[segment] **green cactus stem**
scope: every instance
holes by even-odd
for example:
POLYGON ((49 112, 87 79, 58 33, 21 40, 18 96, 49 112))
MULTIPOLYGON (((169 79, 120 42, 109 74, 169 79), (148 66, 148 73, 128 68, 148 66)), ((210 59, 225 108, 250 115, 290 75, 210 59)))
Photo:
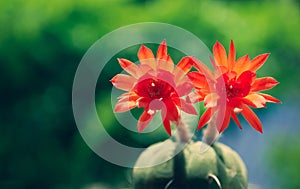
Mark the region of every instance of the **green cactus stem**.
POLYGON ((199 141, 197 142, 190 142, 185 144, 176 142, 169 139, 163 142, 157 143, 147 148, 141 155, 137 161, 136 166, 133 170, 133 184, 135 189, 180 189, 184 188, 189 189, 197 188, 210 189, 220 188, 225 189, 247 189, 247 170, 242 160, 237 153, 227 146, 221 143, 215 143, 211 146, 199 141), (139 168, 145 161, 148 163, 149 167, 143 168, 139 168), (151 166, 150 162, 164 162, 160 164, 151 166), (181 145, 186 145, 180 152, 176 154, 181 145), (166 146, 167 144, 168 148, 161 148, 166 146))

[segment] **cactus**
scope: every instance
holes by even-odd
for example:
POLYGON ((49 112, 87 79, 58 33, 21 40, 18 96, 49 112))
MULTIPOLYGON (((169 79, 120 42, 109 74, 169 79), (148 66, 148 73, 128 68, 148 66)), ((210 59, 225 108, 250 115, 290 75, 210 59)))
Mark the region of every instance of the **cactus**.
POLYGON ((211 146, 199 141, 187 143, 182 150, 178 152, 178 147, 183 144, 168 139, 166 141, 152 145, 145 150, 140 156, 133 171, 133 184, 135 189, 166 189, 199 188, 216 189, 220 188, 227 189, 242 189, 247 188, 247 173, 245 165, 237 153, 227 146, 221 143, 216 143, 211 146), (149 167, 140 168, 140 165, 144 165, 146 161, 149 167), (162 162, 162 163, 151 166, 151 164, 156 162, 162 162))

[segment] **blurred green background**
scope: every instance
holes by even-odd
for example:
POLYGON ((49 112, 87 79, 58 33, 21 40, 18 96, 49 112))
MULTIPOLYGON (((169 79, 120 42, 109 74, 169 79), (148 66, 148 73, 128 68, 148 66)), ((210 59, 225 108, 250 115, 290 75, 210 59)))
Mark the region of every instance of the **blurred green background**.
MULTIPOLYGON (((141 22, 151 21, 168 23, 184 28, 199 37, 211 49, 217 39, 228 49, 230 38, 235 41, 238 57, 248 53, 252 58, 261 53, 272 52, 265 66, 258 72, 258 76, 271 75, 280 81, 280 85, 268 92, 283 101, 283 105, 269 105, 267 109, 256 111, 262 119, 265 134, 257 134, 244 122, 245 129, 241 131, 234 125, 224 135, 228 143, 240 153, 248 166, 250 182, 256 184, 258 188, 300 188, 300 144, 299 140, 300 132, 299 74, 300 68, 300 4, 298 0, 258 1, 207 1, 189 0, 185 1, 175 0, 114 0, 110 1, 98 0, 54 0, 50 1, 26 0, 0 1, 0 69, 1 73, 0 124, 0 188, 45 188, 58 189, 81 188, 130 188, 130 170, 109 163, 99 157, 85 144, 78 131, 73 117, 71 96, 73 79, 80 60, 89 47, 103 35, 125 25, 141 22), (230 136, 239 136, 239 140, 231 140, 230 136)), ((119 140, 141 146, 146 146, 154 141, 140 139, 134 134, 129 134, 120 127, 111 113, 104 117, 104 123, 110 125, 108 130, 112 136, 119 137, 119 140)), ((110 98, 101 98, 101 94, 110 94, 111 88, 108 80, 122 70, 118 67, 113 70, 108 70, 102 79, 107 80, 105 87, 99 88, 97 102, 99 106, 110 106, 110 98)), ((129 56, 121 53, 124 58, 134 57, 138 48, 134 48, 129 56)), ((166 136, 162 135, 157 140, 161 140, 166 136)))

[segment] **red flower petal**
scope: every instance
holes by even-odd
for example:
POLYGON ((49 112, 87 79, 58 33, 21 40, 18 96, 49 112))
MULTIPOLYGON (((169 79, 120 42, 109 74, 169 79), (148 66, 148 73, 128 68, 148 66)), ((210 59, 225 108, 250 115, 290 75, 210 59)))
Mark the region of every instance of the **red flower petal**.
POLYGON ((270 95, 262 93, 260 93, 258 94, 265 98, 266 102, 279 103, 281 103, 281 101, 274 97, 270 95))
POLYGON ((176 85, 174 79, 175 79, 173 74, 167 71, 161 70, 160 69, 157 73, 156 77, 158 78, 156 79, 159 79, 163 81, 175 89, 176 89, 176 85))
POLYGON ((256 115, 247 105, 243 105, 243 111, 241 112, 243 116, 253 128, 261 133, 262 133, 262 125, 260 121, 256 115))
POLYGON ((165 115, 163 115, 164 114, 162 110, 161 114, 162 114, 163 122, 164 127, 170 137, 171 135, 171 131, 170 120, 166 119, 164 119, 165 115))
POLYGON ((160 45, 157 51, 157 56, 156 54, 157 62, 157 69, 162 69, 166 71, 173 72, 174 68, 174 64, 171 58, 167 53, 167 47, 165 39, 160 45))
POLYGON ((193 64, 195 68, 209 80, 214 81, 215 81, 215 78, 213 72, 204 64, 200 61, 194 58, 192 58, 193 60, 193 64))
POLYGON ((218 94, 216 93, 211 93, 207 95, 206 95, 204 99, 204 106, 207 107, 215 107, 217 105, 217 101, 219 98, 218 94))
POLYGON ((142 97, 138 99, 136 103, 138 108, 140 108, 149 109, 149 105, 151 101, 151 99, 150 98, 142 97))
POLYGON ((271 77, 265 77, 263 78, 257 78, 254 82, 251 88, 251 91, 256 92, 256 91, 267 90, 272 88, 276 86, 279 82, 273 78, 271 77))
POLYGON ((162 111, 166 113, 166 119, 177 122, 179 121, 179 113, 177 107, 173 101, 172 99, 168 99, 163 101, 165 106, 166 107, 162 108, 162 111))
POLYGON ((219 109, 218 113, 216 117, 216 126, 220 134, 221 133, 229 126, 229 125, 231 113, 232 110, 229 108, 227 106, 225 111, 224 118, 222 114, 223 111, 219 109))
POLYGON ((131 92, 124 93, 119 96, 118 99, 127 99, 131 100, 134 99, 138 99, 135 97, 138 97, 134 92, 130 91, 131 92))
POLYGON ((194 85, 194 87, 199 89, 208 88, 207 79, 204 75, 198 72, 191 72, 187 74, 188 77, 194 85))
POLYGON ((245 97, 243 99, 244 102, 249 105, 256 108, 261 108, 266 106, 266 102, 265 98, 258 94, 250 94, 245 97))
POLYGON ((156 67, 156 62, 152 51, 150 51, 152 50, 146 47, 147 46, 142 45, 140 49, 139 48, 138 57, 139 59, 141 64, 145 64, 149 65, 152 69, 155 69, 156 67))
POLYGON ((236 61, 234 66, 233 69, 233 70, 237 75, 238 76, 243 72, 246 70, 248 63, 249 65, 250 59, 248 55, 246 55, 240 58, 236 61))
MULTIPOLYGON (((217 66, 215 69, 214 75, 216 79, 217 78, 218 78, 223 74, 227 72, 227 67, 221 66, 217 66)), ((231 73, 236 73, 234 72, 233 72, 231 73)))
POLYGON ((170 56, 169 54, 167 57, 167 62, 171 64, 172 64, 172 65, 174 69, 174 63, 171 57, 170 56))
POLYGON ((130 93, 125 93, 119 96, 118 98, 120 99, 117 103, 114 110, 116 112, 124 112, 129 110, 137 106, 136 100, 140 97, 135 94, 136 93, 128 92, 130 93))
POLYGON ((161 114, 163 122, 165 129, 170 136, 171 134, 170 120, 171 121, 179 122, 179 115, 178 110, 176 106, 172 100, 168 99, 169 100, 162 101, 165 103, 165 107, 162 108, 161 114))
POLYGON ((228 72, 228 70, 227 66, 220 66, 216 64, 214 59, 212 58, 214 57, 209 57, 212 64, 214 68, 214 72, 213 74, 215 78, 217 78, 223 74, 227 72, 228 72))
POLYGON ((140 64, 139 66, 138 64, 137 75, 139 77, 140 77, 144 75, 150 71, 154 70, 148 65, 146 64, 140 64))
POLYGON ((201 95, 198 91, 194 92, 191 92, 187 97, 187 101, 192 103, 196 103, 201 101, 204 100, 205 95, 201 95))
POLYGON ((231 39, 230 46, 228 57, 228 69, 231 71, 234 65, 236 56, 236 53, 233 41, 231 39))
POLYGON ((249 64, 248 70, 255 72, 264 64, 270 54, 268 53, 264 54, 262 54, 256 57, 252 60, 250 66, 249 64))
POLYGON ((231 115, 233 119, 240 129, 242 129, 242 127, 239 121, 237 116, 234 111, 231 111, 231 115))
POLYGON ((168 54, 167 53, 167 47, 166 42, 164 39, 163 41, 158 48, 156 58, 159 59, 164 59, 166 58, 168 54))
POLYGON ((136 65, 132 62, 128 60, 124 59, 119 59, 118 57, 118 61, 120 65, 123 69, 134 77, 137 78, 138 76, 137 77, 137 72, 138 66, 136 65))
POLYGON ((212 108, 208 108, 202 115, 198 123, 198 125, 197 129, 199 130, 207 123, 208 123, 212 116, 212 108))
POLYGON ((154 112, 154 114, 150 114, 145 110, 140 117, 138 121, 138 132, 141 132, 148 126, 155 114, 154 112))
POLYGON ((158 59, 157 68, 157 69, 161 69, 166 71, 173 72, 174 68, 174 64, 172 60, 169 55, 165 56, 164 58, 158 59))
POLYGON ((191 57, 185 56, 187 57, 182 58, 178 64, 177 65, 173 73, 176 79, 176 80, 180 80, 183 76, 189 72, 192 67, 194 63, 193 59, 191 57))
POLYGON ((189 114, 198 115, 197 111, 196 110, 192 105, 191 103, 186 102, 186 100, 181 99, 180 104, 181 102, 181 109, 185 112, 189 114))
POLYGON ((136 107, 136 101, 131 101, 127 100, 125 101, 118 101, 115 107, 114 112, 125 112, 129 110, 131 110, 131 109, 136 107))
POLYGON ((115 76, 110 80, 115 87, 122 90, 127 91, 131 90, 134 84, 137 80, 134 78, 128 75, 122 74, 118 74, 115 76))
POLYGON ((140 98, 136 93, 129 91, 131 92, 125 93, 123 94, 118 97, 119 100, 120 98, 119 102, 131 101, 135 101, 139 98, 140 98))
POLYGON ((194 87, 192 83, 190 82, 185 82, 183 83, 176 88, 176 91, 179 97, 180 95, 180 97, 183 96, 188 95, 194 87))
POLYGON ((213 48, 213 52, 215 60, 216 65, 219 66, 224 66, 228 68, 227 59, 227 57, 225 49, 222 44, 221 44, 217 41, 214 46, 213 48))
POLYGON ((237 81, 241 83, 246 83, 250 85, 254 79, 255 79, 256 75, 254 72, 250 71, 246 71, 244 72, 238 77, 237 81))

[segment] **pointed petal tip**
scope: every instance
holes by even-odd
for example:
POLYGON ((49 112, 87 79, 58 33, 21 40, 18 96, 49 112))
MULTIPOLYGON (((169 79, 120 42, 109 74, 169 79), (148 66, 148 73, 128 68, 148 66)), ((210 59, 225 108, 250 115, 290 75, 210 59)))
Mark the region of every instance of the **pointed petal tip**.
POLYGON ((207 122, 205 122, 201 121, 201 117, 198 123, 197 130, 199 130, 205 126, 207 122))
POLYGON ((138 58, 140 55, 142 59, 143 58, 147 56, 143 54, 147 54, 150 50, 149 48, 144 45, 141 45, 138 51, 138 58))
POLYGON ((234 49, 235 51, 235 47, 234 42, 231 38, 230 43, 230 47, 234 49))
POLYGON ((241 131, 242 129, 242 127, 240 122, 235 112, 234 113, 234 109, 231 113, 231 116, 234 121, 236 124, 240 129, 241 131))
POLYGON ((172 136, 171 131, 166 130, 167 134, 170 136, 172 136))
POLYGON ((176 66, 175 70, 174 71, 175 78, 180 79, 191 70, 192 66, 194 65, 194 61, 191 57, 187 56, 184 57, 180 60, 176 66))
POLYGON ((266 56, 267 57, 272 53, 268 52, 269 53, 263 53, 257 56, 261 56, 265 57, 266 56))
POLYGON ((224 128, 217 129, 220 135, 225 129, 225 126, 224 128))
POLYGON ((200 124, 202 125, 198 124, 197 129, 197 131, 201 130, 205 125, 206 124, 200 124))
POLYGON ((228 59, 227 62, 229 71, 231 71, 233 69, 235 62, 236 56, 236 52, 235 47, 232 39, 230 42, 230 46, 228 55, 228 59))
POLYGON ((228 67, 227 54, 225 49, 223 45, 217 41, 213 47, 213 53, 215 62, 217 66, 225 66, 227 69, 228 67))
POLYGON ((171 129, 170 120, 166 119, 163 121, 163 125, 168 135, 171 136, 172 134, 171 129))
POLYGON ((148 126, 155 114, 156 113, 152 114, 148 114, 145 110, 140 117, 138 121, 138 130, 139 134, 141 132, 148 126))
POLYGON ((135 100, 131 100, 124 98, 122 99, 120 99, 115 106, 114 111, 114 112, 119 113, 128 111, 136 107, 136 102, 135 100))
POLYGON ((127 60, 122 58, 117 58, 117 60, 121 67, 123 67, 124 64, 124 60, 127 60))
POLYGON ((223 47, 223 45, 217 40, 214 45, 213 48, 214 49, 215 49, 221 46, 223 47))
POLYGON ((269 57, 271 53, 263 53, 262 56, 265 57, 265 60, 269 57))
POLYGON ((278 99, 270 95, 262 93, 259 93, 259 95, 263 97, 264 99, 265 97, 266 102, 277 103, 282 104, 282 102, 278 99))
POLYGON ((122 111, 118 108, 120 107, 115 107, 114 109, 114 113, 121 113, 126 111, 122 111))
POLYGON ((116 80, 116 76, 118 75, 115 76, 109 80, 112 84, 114 84, 116 80))
POLYGON ((142 44, 140 47, 140 49, 148 48, 146 46, 142 44))
POLYGON ((210 121, 212 114, 212 108, 208 108, 202 115, 200 118, 199 122, 198 123, 197 130, 199 130, 210 121))
POLYGON ((115 87, 122 90, 126 91, 130 91, 134 85, 137 80, 133 77, 125 74, 118 74, 116 75, 110 80, 114 86, 115 87))
POLYGON ((262 124, 261 127, 257 128, 253 128, 261 134, 263 134, 262 124))
POLYGON ((265 54, 261 54, 257 56, 252 60, 251 59, 251 63, 248 68, 248 69, 255 72, 265 63, 268 58, 270 54, 271 53, 263 53, 265 54))
POLYGON ((243 111, 241 112, 243 116, 249 124, 250 126, 251 124, 252 128, 261 133, 263 132, 262 129, 262 124, 257 116, 247 105, 243 105, 243 111))
POLYGON ((145 128, 138 127, 138 133, 141 133, 145 128))
POLYGON ((166 42, 164 39, 159 46, 156 54, 156 58, 159 59, 166 59, 167 54, 168 55, 167 51, 167 47, 166 42))

